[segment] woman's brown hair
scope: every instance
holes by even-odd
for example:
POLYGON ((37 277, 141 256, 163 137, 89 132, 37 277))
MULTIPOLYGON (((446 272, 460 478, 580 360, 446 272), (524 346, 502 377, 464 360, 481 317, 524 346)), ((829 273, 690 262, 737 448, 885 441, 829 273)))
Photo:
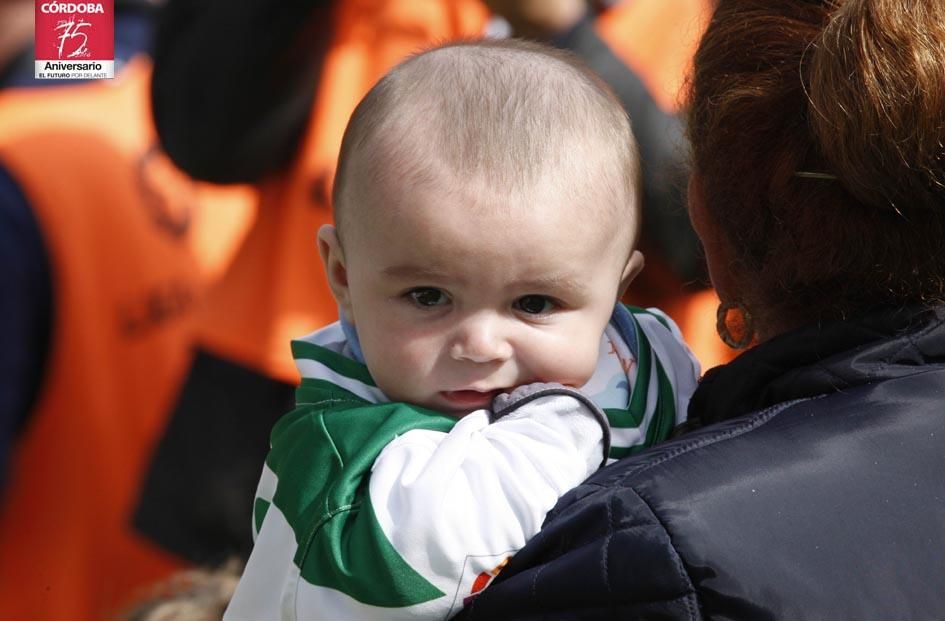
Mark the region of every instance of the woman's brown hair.
POLYGON ((874 307, 945 301, 945 0, 720 0, 696 55, 690 87, 689 131, 704 209, 733 249, 734 265, 729 266, 744 304, 767 325, 781 328, 851 315, 874 307))

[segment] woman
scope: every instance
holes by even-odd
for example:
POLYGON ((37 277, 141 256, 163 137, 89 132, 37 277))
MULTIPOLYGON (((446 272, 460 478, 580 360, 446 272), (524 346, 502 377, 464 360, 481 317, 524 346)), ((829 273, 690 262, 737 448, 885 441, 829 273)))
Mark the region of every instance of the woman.
POLYGON ((695 162, 689 207, 721 299, 720 334, 734 344, 754 346, 730 363, 706 373, 689 413, 702 429, 603 470, 558 503, 541 532, 466 610, 463 619, 602 619, 621 618, 702 619, 945 619, 945 234, 945 3, 940 0, 721 0, 695 59, 691 90, 690 134, 695 162))

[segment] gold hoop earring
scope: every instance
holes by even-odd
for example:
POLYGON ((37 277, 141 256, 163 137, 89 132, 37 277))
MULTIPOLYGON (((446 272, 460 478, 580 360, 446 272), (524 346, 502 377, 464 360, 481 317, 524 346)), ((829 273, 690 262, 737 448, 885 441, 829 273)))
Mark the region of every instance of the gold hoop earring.
POLYGON ((736 302, 723 302, 718 306, 716 329, 719 336, 726 345, 733 349, 743 349, 749 346, 755 338, 753 320, 750 313, 743 304, 736 302))

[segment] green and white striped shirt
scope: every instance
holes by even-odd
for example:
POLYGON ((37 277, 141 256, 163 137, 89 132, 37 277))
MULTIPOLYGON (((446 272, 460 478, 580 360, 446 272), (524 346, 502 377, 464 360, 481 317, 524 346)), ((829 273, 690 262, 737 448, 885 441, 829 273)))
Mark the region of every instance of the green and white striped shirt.
MULTIPOLYGON (((297 407, 277 423, 254 503, 254 550, 225 617, 226 621, 321 619, 445 619, 461 609, 537 531, 559 497, 595 471, 601 462, 602 432, 599 423, 571 397, 538 400, 492 423, 485 409, 458 419, 415 406, 390 402, 375 385, 366 367, 355 359, 339 323, 293 342, 293 353, 303 380, 296 393, 297 407)), ((582 390, 606 412, 610 425, 612 459, 623 457, 667 438, 673 427, 683 421, 700 369, 674 324, 659 311, 618 307, 601 341, 598 369, 582 390)))

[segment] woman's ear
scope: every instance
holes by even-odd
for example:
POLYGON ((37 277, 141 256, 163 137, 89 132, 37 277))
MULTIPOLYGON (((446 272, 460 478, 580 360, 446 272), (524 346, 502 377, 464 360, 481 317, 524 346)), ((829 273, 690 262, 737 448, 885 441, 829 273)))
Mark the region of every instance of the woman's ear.
POLYGON ((629 286, 642 270, 645 264, 644 255, 639 251, 633 250, 627 262, 620 280, 620 285, 618 299, 622 299, 629 286))
POLYGON ((350 291, 348 281, 348 277, 343 248, 335 226, 325 224, 318 230, 318 248, 324 267, 330 288, 342 314, 347 321, 353 324, 353 317, 351 309, 350 291))

